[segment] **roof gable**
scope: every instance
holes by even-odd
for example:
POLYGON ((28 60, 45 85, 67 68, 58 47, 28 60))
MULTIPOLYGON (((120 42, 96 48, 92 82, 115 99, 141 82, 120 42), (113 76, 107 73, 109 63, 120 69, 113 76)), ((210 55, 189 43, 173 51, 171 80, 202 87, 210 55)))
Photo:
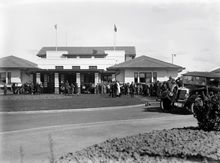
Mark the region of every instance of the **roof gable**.
POLYGON ((203 77, 207 77, 209 73, 210 72, 196 71, 191 71, 193 72, 188 72, 182 75, 185 76, 194 76, 203 77))
POLYGON ((115 69, 114 68, 118 69, 116 68, 172 68, 183 69, 183 67, 169 63, 156 59, 146 56, 142 56, 138 57, 134 59, 121 63, 111 67, 111 68, 115 69))
POLYGON ((215 73, 220 73, 220 68, 218 68, 212 71, 210 72, 215 73))
POLYGON ((37 68, 37 64, 34 63, 24 59, 13 56, 9 56, 1 58, 0 59, 0 68, 37 68))
POLYGON ((209 72, 195 71, 191 71, 193 72, 188 72, 182 75, 185 76, 189 76, 202 77, 206 77, 213 78, 211 77, 216 78, 220 78, 220 74, 215 72, 209 72))
MULTIPOLYGON (((66 51, 68 52, 67 56, 68 54, 73 55, 101 55, 105 54, 105 51, 110 50, 114 50, 114 48, 113 46, 110 46, 106 47, 57 47, 57 50, 60 51, 66 51)), ((117 46, 116 45, 115 50, 124 50, 126 55, 131 55, 135 56, 136 54, 135 47, 133 46, 117 46)), ((46 55, 46 51, 55 51, 56 49, 56 47, 44 47, 38 52, 37 56, 42 56, 46 55)))

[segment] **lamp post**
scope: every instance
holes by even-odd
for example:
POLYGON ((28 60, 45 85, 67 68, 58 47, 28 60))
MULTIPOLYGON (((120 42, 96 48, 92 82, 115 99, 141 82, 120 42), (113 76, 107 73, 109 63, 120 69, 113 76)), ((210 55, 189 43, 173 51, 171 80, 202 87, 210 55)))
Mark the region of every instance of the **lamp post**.
POLYGON ((171 54, 172 56, 172 65, 173 63, 173 58, 176 57, 176 54, 171 54))

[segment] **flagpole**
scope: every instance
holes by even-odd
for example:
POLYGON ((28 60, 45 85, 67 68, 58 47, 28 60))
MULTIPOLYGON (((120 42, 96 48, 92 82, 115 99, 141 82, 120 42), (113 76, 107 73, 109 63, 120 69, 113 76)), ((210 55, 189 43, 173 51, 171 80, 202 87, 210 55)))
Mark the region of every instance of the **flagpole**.
POLYGON ((115 52, 116 40, 116 32, 114 32, 114 39, 113 46, 115 52))
POLYGON ((117 34, 116 36, 117 32, 117 28, 115 24, 114 25, 114 34, 113 47, 115 52, 116 46, 116 38, 117 34))
POLYGON ((67 36, 68 38, 67 30, 65 35, 66 35, 65 39, 66 37, 66 48, 68 44, 68 40, 67 36))
POLYGON ((55 27, 54 25, 56 32, 56 41, 55 39, 56 43, 55 41, 56 45, 56 53, 57 51, 57 24, 55 24, 55 27))

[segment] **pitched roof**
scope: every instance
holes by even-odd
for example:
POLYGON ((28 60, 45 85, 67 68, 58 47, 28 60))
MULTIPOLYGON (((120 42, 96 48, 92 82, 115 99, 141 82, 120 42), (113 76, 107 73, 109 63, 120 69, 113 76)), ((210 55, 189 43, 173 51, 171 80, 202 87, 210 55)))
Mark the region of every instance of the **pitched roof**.
POLYGON ((118 64, 111 67, 108 69, 112 69, 129 68, 167 68, 182 69, 180 70, 184 69, 183 67, 169 63, 156 59, 146 56, 142 55, 144 56, 141 56, 131 60, 118 64))
MULTIPOLYGON (((106 50, 114 50, 114 48, 113 46, 109 46, 107 47, 57 47, 57 50, 60 51, 67 51, 69 55, 104 55, 106 50)), ((126 55, 130 55, 135 56, 136 54, 135 47, 133 46, 117 46, 116 45, 115 50, 124 50, 126 55)), ((41 57, 46 55, 46 51, 55 51, 56 49, 56 47, 42 47, 38 53, 37 56, 41 57)))
POLYGON ((210 72, 215 73, 220 73, 220 68, 218 68, 212 71, 210 72))
POLYGON ((208 72, 194 71, 192 72, 188 72, 182 75, 185 76, 192 76, 203 77, 216 78, 220 78, 220 77, 219 73, 208 72))
POLYGON ((209 72, 195 71, 191 71, 193 72, 188 72, 184 74, 181 75, 186 76, 194 76, 203 77, 207 77, 209 73, 209 72))
POLYGON ((34 63, 24 59, 13 56, 9 56, 1 58, 0 59, 0 68, 37 68, 37 64, 34 63))

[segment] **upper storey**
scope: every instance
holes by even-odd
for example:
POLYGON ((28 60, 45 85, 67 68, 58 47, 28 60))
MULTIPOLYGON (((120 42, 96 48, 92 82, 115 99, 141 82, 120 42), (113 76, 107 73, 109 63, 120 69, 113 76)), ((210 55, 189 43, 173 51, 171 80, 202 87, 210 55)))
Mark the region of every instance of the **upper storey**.
POLYGON ((39 63, 39 67, 49 69, 54 69, 55 66, 64 66, 65 69, 71 69, 72 66, 81 66, 82 69, 86 69, 90 66, 96 66, 100 69, 105 69, 113 65, 127 61, 132 59, 135 58, 136 54, 135 47, 133 46, 120 46, 114 47, 111 46, 107 47, 56 47, 44 47, 38 52, 37 56, 41 58, 42 58, 39 63))

